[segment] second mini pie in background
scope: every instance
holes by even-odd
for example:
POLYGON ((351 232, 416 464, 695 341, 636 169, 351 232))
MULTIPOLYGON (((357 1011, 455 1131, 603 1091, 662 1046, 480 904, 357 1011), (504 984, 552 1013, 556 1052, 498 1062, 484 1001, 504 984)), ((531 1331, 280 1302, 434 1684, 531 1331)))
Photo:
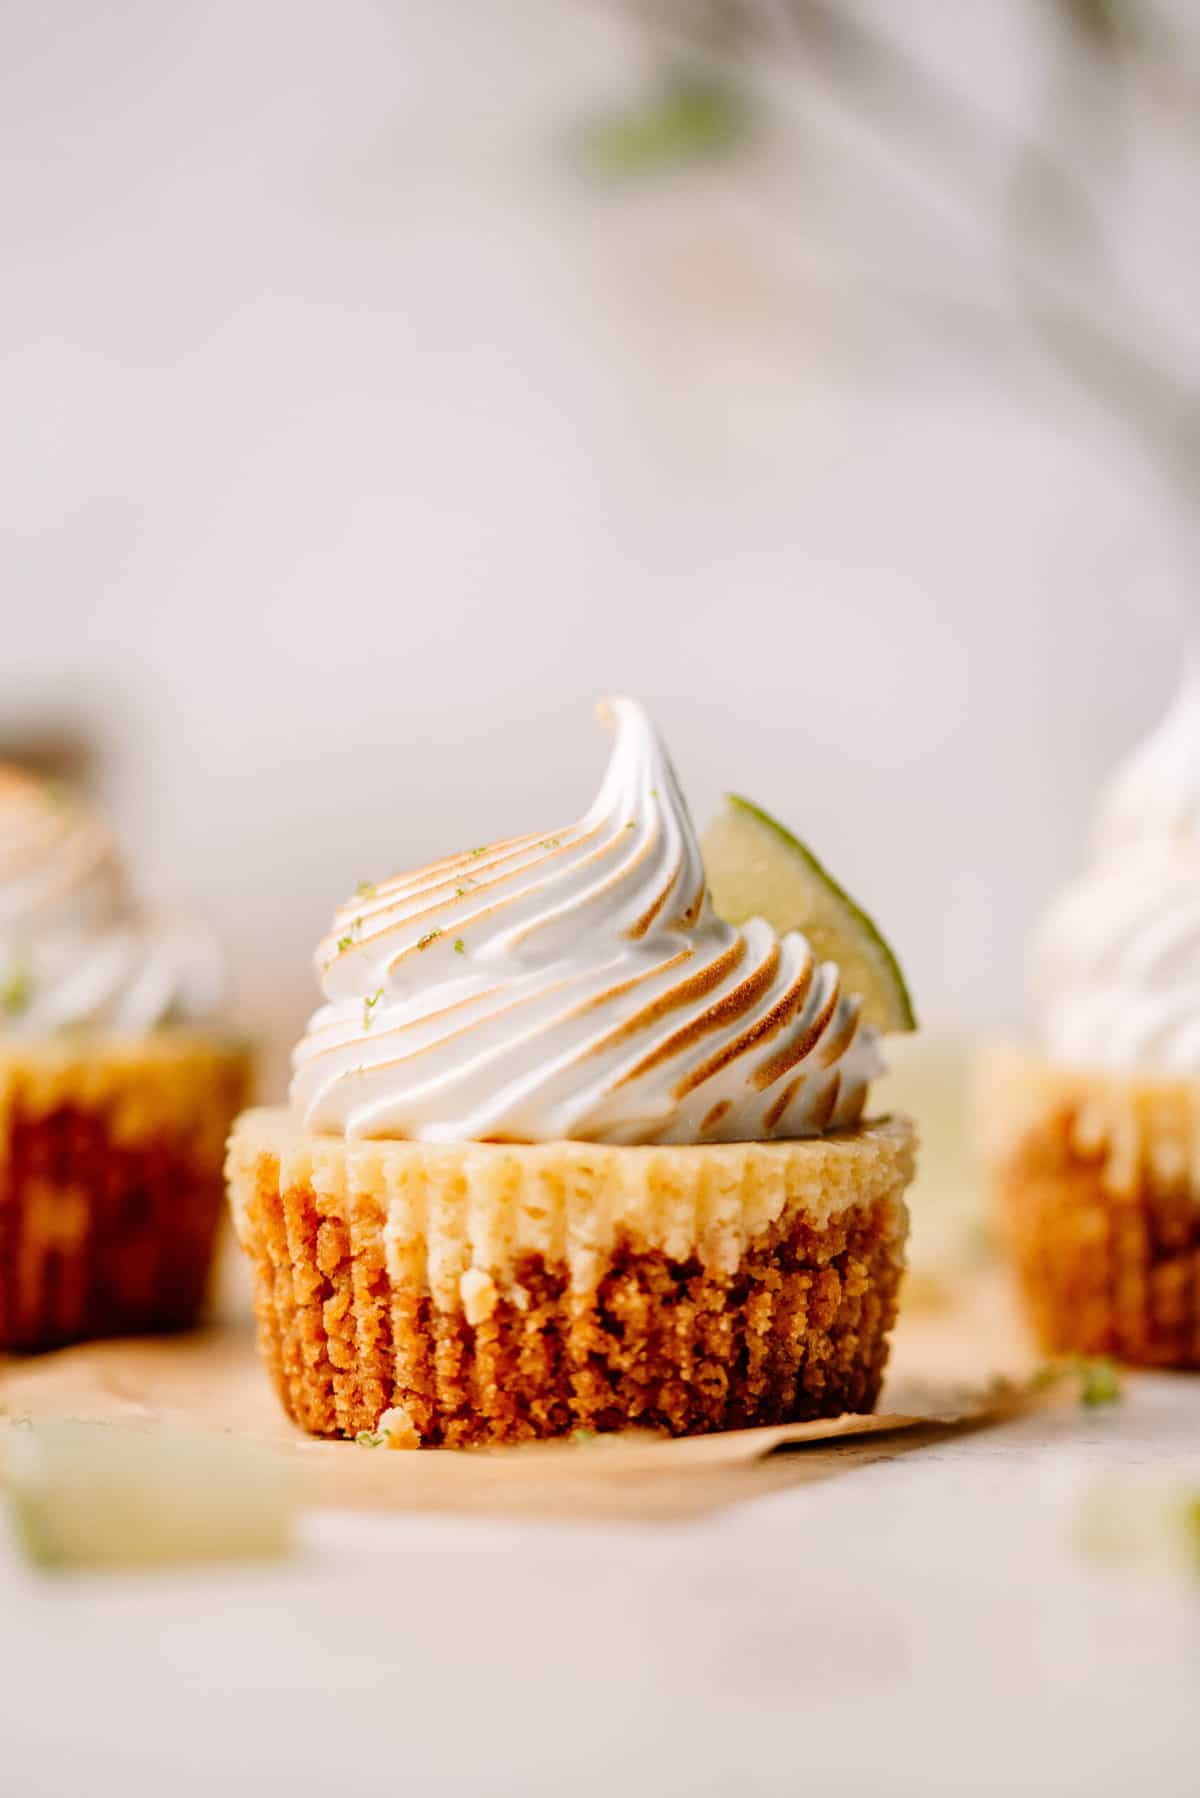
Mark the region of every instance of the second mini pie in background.
MULTIPOLYGON (((228 1165, 235 1225, 254 1266, 261 1347, 289 1414, 314 1433, 352 1435, 379 1427, 396 1443, 464 1445, 633 1426, 683 1433, 871 1409, 879 1391, 901 1273, 914 1132, 904 1119, 861 1122, 870 1081, 881 1067, 876 1031, 862 1021, 862 999, 797 931, 781 936, 760 917, 739 928, 716 916, 688 811, 659 737, 638 705, 619 699, 609 709, 617 740, 599 798, 577 825, 478 848, 358 891, 316 953, 326 999, 297 1048, 290 1108, 247 1113, 233 1134, 228 1165)), ((878 962, 885 1018, 903 982, 874 930, 809 857, 797 864, 855 935, 867 982, 878 962)))
POLYGON ((1092 865, 1050 909, 1036 944, 1033 993, 1040 1044, 1036 1050, 994 1049, 980 1065, 975 1099, 981 1145, 993 1174, 1003 1224, 1036 1331, 1047 1351, 1116 1355, 1135 1364, 1200 1367, 1200 673, 1191 669, 1167 718, 1115 775, 1098 808, 1092 865))
POLYGON ((204 929, 149 914, 135 899, 106 820, 85 799, 13 766, 0 765, 0 1350, 37 1350, 97 1336, 186 1328, 195 1322, 206 1292, 224 1200, 222 1169, 225 1138, 234 1116, 247 1099, 249 1055, 221 1025, 224 964, 204 929))

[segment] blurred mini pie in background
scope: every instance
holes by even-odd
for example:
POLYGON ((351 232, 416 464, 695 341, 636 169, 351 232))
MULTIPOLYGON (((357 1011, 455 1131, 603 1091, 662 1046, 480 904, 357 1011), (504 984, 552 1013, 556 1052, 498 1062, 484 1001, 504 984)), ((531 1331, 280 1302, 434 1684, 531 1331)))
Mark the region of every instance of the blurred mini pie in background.
POLYGON ((1037 1333, 1048 1351, 1115 1355, 1135 1364, 1200 1367, 1200 672, 1193 663, 1167 718, 1115 774, 1098 807, 1091 866, 1050 908, 1035 945, 1033 994, 1040 1046, 1036 1053, 996 1048, 981 1060, 974 1098, 981 1147, 993 1175, 1007 1238, 1037 1333))
POLYGON ((183 1328, 195 1321, 206 1290, 223 1202, 222 1145, 249 1086, 249 1056, 218 1027, 225 970, 211 939, 197 927, 146 915, 134 901, 106 821, 79 796, 14 766, 0 764, 0 1350, 36 1350, 97 1336, 183 1328))
POLYGON ((899 971, 878 932, 802 847, 744 801, 735 803, 706 840, 707 872, 676 776, 642 708, 618 699, 606 709, 617 739, 598 799, 578 824, 467 851, 356 892, 316 952, 325 998, 295 1052, 290 1107, 247 1112, 231 1137, 228 1171, 237 1232, 254 1268, 261 1348, 289 1415, 317 1435, 379 1434, 396 1446, 458 1446, 636 1427, 677 1434, 870 1410, 879 1392, 902 1269, 914 1132, 905 1118, 862 1121, 882 1031, 914 1023, 899 971), (779 903, 807 930, 780 930, 779 903))

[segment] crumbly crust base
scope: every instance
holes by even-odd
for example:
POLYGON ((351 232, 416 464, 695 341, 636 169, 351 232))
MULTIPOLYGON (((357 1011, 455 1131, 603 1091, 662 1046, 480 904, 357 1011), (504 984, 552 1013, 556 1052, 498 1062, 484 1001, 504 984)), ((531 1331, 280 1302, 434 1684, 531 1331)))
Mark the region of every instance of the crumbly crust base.
POLYGON ((870 1410, 878 1397, 897 1300, 907 1219, 902 1195, 913 1171, 913 1132, 902 1119, 804 1143, 661 1149, 603 1148, 588 1144, 435 1146, 413 1143, 357 1145, 298 1136, 286 1112, 258 1112, 241 1119, 231 1140, 228 1169, 235 1223, 253 1266, 261 1350, 288 1414, 312 1434, 351 1436, 384 1423, 389 1440, 413 1446, 472 1446, 639 1426, 676 1435, 870 1410))
POLYGON ((249 1055, 240 1047, 183 1033, 140 1039, 82 1037, 0 1048, 0 1352, 42 1350, 94 1337, 183 1329, 195 1322, 206 1290, 223 1203, 222 1167, 225 1137, 249 1087, 249 1055))
POLYGON ((1200 1368, 1200 1082, 1060 1068, 1015 1051, 995 1049, 981 1062, 976 1087, 980 1142, 990 1165, 1004 1230, 1037 1339, 1049 1354, 1113 1355, 1134 1365, 1200 1368))

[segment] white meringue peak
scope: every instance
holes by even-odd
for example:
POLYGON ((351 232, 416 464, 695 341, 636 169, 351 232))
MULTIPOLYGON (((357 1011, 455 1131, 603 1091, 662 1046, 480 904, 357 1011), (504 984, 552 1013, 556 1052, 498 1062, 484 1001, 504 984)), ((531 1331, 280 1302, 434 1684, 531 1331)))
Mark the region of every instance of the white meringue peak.
POLYGON ((579 823, 470 850, 360 891, 340 909, 315 961, 326 998, 295 1050, 292 1104, 310 1129, 364 1137, 525 1142, 573 1139, 615 1143, 686 1143, 802 1136, 858 1121, 870 1081, 882 1068, 874 1035, 859 1026, 859 1003, 841 991, 836 965, 817 963, 803 934, 778 935, 760 919, 735 930, 713 912, 692 821, 664 746, 642 707, 621 697, 600 708, 617 737, 599 795, 579 823))

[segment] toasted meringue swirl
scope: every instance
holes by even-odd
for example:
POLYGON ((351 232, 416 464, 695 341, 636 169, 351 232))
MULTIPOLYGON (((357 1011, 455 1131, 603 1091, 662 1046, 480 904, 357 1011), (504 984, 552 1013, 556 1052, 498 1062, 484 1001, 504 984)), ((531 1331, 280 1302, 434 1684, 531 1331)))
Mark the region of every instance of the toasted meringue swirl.
POLYGON ((199 1021, 217 1008, 224 990, 224 968, 208 934, 195 926, 147 917, 133 903, 107 822, 80 799, 15 767, 0 764, 0 1035, 38 1036, 64 1029, 89 1027, 137 1033, 168 1023, 199 1021))
POLYGON ((1200 670, 1193 664, 1167 717, 1118 770, 1098 806, 1093 865, 1051 907, 1036 941, 1033 996, 1042 1040, 1057 1060, 1200 1076, 1200 670))
POLYGON ((599 795, 581 822, 549 833, 519 837, 455 856, 363 890, 341 908, 315 962, 327 998, 295 1051, 292 1100, 308 1127, 359 1136, 419 1139, 679 1143, 800 1136, 855 1122, 880 1062, 873 1034, 859 1027, 859 1001, 841 992, 836 965, 818 964, 801 933, 779 937, 760 919, 734 930, 713 913, 693 826, 669 759, 645 712, 625 698, 601 709, 616 730, 616 743, 599 795))

